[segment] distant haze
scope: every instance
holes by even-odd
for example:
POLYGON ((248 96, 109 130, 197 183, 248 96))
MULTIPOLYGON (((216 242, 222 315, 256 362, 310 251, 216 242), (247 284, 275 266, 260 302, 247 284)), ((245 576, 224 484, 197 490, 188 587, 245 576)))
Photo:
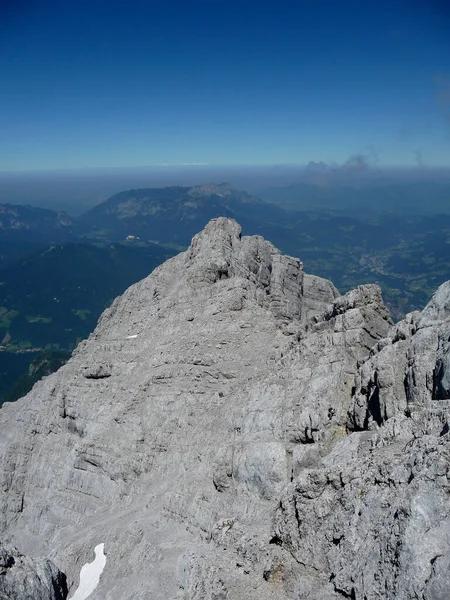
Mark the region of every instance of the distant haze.
POLYGON ((334 165, 328 166, 323 163, 312 163, 306 166, 287 165, 231 167, 217 166, 184 166, 81 169, 50 171, 0 172, 0 203, 22 204, 68 211, 73 216, 77 216, 116 193, 127 189, 161 187, 176 185, 190 186, 199 184, 228 182, 237 189, 243 189, 257 196, 268 188, 287 186, 302 182, 323 187, 342 185, 363 186, 379 183, 425 181, 450 182, 450 168, 393 168, 389 169, 371 168, 360 159, 347 161, 344 165, 334 165))

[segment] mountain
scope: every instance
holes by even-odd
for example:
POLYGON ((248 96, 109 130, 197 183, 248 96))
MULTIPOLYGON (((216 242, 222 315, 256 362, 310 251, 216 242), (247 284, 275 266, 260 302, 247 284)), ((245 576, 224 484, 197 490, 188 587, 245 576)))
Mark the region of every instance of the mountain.
POLYGON ((376 216, 356 213, 352 216, 325 209, 294 211, 272 206, 225 184, 190 187, 175 187, 124 191, 90 212, 78 222, 56 212, 17 206, 4 208, 8 218, 4 220, 0 265, 0 346, 7 350, 0 355, 0 400, 15 397, 10 388, 20 376, 18 385, 21 390, 31 362, 44 351, 59 350, 69 352, 93 330, 99 316, 113 298, 172 255, 176 249, 184 249, 189 243, 191 235, 212 217, 223 214, 239 218, 248 233, 261 235, 272 240, 284 253, 301 257, 309 271, 333 281, 342 293, 362 283, 375 283, 381 286, 384 299, 394 319, 401 319, 409 311, 424 308, 436 286, 450 278, 450 215, 385 214, 376 216), (65 242, 56 244, 59 235, 65 242))
POLYGON ((273 204, 263 202, 245 193, 230 188, 227 184, 123 191, 85 214, 77 226, 78 233, 87 241, 124 240, 130 235, 136 243, 145 244, 150 239, 180 250, 186 247, 194 233, 204 227, 211 217, 225 216, 238 219, 247 232, 268 238, 285 253, 302 257, 310 271, 332 280, 342 292, 362 283, 377 283, 382 287, 385 300, 395 319, 401 318, 409 311, 423 308, 436 287, 450 277, 450 216, 447 212, 449 185, 426 182, 413 184, 375 183, 364 188, 337 186, 323 188, 306 184, 274 189, 267 197, 273 204), (282 192, 300 196, 299 201, 283 201, 282 192), (420 214, 434 211, 438 207, 445 208, 447 214, 420 214))
POLYGON ((35 207, 5 204, 0 204, 0 239, 2 242, 7 241, 42 241, 46 242, 51 241, 59 243, 73 239, 73 233, 72 229, 73 223, 72 219, 65 213, 35 207))
POLYGON ((94 239, 122 240, 130 236, 137 237, 144 241, 157 241, 164 244, 168 243, 186 247, 195 233, 204 227, 211 218, 222 216, 238 218, 244 223, 249 225, 254 229, 261 225, 276 221, 278 225, 287 221, 286 212, 253 197, 244 192, 232 189, 228 184, 211 184, 192 187, 170 187, 151 189, 142 189, 125 191, 115 195, 82 216, 78 223, 78 231, 89 238, 94 239))
MULTIPOLYGON (((414 312, 394 326, 376 285, 363 285, 341 296, 331 282, 305 273, 300 260, 282 254, 262 238, 242 236, 238 223, 221 217, 210 222, 185 251, 167 261, 145 279, 132 286, 103 313, 94 332, 78 346, 69 362, 37 384, 27 396, 0 409, 2 484, 0 488, 0 532, 5 544, 28 556, 49 556, 53 581, 67 581, 70 594, 83 599, 88 567, 99 579, 88 600, 176 600, 341 600, 348 597, 357 600, 444 600, 450 585, 449 407, 450 399, 450 282, 442 284, 422 313, 414 312)), ((0 571, 0 594, 5 589, 0 571)))
POLYGON ((75 240, 72 219, 65 213, 35 207, 6 204, 0 204, 0 267, 11 263, 43 246, 54 243, 62 243, 75 240))
MULTIPOLYGON (((382 287, 385 300, 395 318, 402 318, 408 311, 423 308, 435 287, 450 277, 450 214, 422 215, 415 212, 419 205, 432 211, 439 193, 442 205, 447 200, 445 185, 418 184, 410 190, 408 185, 380 184, 360 189, 340 186, 322 188, 302 184, 302 189, 307 195, 312 189, 316 195, 316 207, 303 210, 286 209, 263 202, 243 192, 232 189, 227 184, 133 190, 121 192, 74 221, 67 231, 73 241, 105 248, 115 241, 126 244, 138 257, 144 247, 153 248, 151 240, 180 251, 188 246, 192 235, 203 227, 210 218, 224 215, 238 219, 249 234, 257 234, 270 239, 285 253, 302 257, 310 271, 333 280, 339 289, 344 292, 361 283, 377 283, 382 287), (398 199, 400 195, 403 209, 400 214, 387 211, 386 206, 399 208, 398 199), (336 201, 342 208, 341 212, 329 208, 336 201), (323 208, 318 200, 318 194, 327 199, 323 208), (432 190, 429 202, 425 202, 427 190, 432 190)), ((39 256, 41 262, 49 261, 42 269, 50 271, 53 256, 44 252, 55 245, 51 240, 51 229, 36 243, 34 231, 39 226, 39 220, 31 229, 30 238, 14 244, 10 242, 0 243, 3 254, 3 265, 20 272, 25 258, 29 262, 39 256)), ((81 266, 74 273, 74 286, 78 288, 75 278, 84 271, 81 266)), ((31 333, 22 328, 22 338, 29 341, 31 333)), ((85 306, 94 315, 91 326, 95 324, 99 313, 85 306)), ((26 207, 16 207, 19 213, 30 209, 26 207)), ((84 329, 76 338, 87 335, 84 329)), ((58 214, 43 210, 56 218, 58 214)), ((60 329, 73 328, 73 324, 60 329)), ((62 343, 55 338, 54 343, 62 343)))

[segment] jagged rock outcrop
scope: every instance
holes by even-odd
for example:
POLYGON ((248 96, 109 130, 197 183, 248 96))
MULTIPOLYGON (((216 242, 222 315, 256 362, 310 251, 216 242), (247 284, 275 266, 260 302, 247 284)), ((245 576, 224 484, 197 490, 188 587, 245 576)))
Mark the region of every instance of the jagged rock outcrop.
POLYGON ((450 284, 442 285, 426 309, 393 326, 377 285, 364 285, 341 297, 330 282, 304 273, 300 260, 282 255, 261 237, 243 237, 235 221, 222 218, 211 221, 193 240, 189 249, 156 269, 151 276, 130 288, 103 314, 94 333, 78 346, 71 360, 56 373, 38 383, 25 398, 0 410, 1 440, 0 528, 4 540, 31 555, 46 554, 66 573, 71 590, 77 584, 80 567, 90 560, 94 547, 103 542, 108 561, 90 600, 134 599, 225 600, 338 599, 373 600, 381 598, 443 600, 449 587, 450 533, 449 458, 446 409, 449 385, 450 284))
POLYGON ((366 429, 374 423, 381 425, 394 416, 404 414, 411 415, 415 423, 422 423, 422 429, 436 432, 439 427, 448 429, 447 418, 450 406, 450 282, 445 282, 437 291, 422 313, 416 312, 408 315, 392 329, 390 335, 372 347, 370 358, 360 367, 355 396, 355 403, 349 416, 350 426, 359 429, 366 429))
POLYGON ((65 600, 67 596, 67 586, 65 577, 52 562, 46 559, 31 559, 18 552, 16 548, 0 546, 0 600, 65 600))

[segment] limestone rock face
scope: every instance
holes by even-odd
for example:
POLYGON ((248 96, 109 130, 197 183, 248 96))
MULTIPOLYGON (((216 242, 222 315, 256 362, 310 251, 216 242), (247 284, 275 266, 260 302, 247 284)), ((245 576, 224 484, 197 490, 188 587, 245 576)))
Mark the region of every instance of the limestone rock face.
POLYGON ((65 600, 67 596, 67 586, 65 577, 52 562, 46 559, 38 559, 32 560, 11 547, 0 546, 0 599, 5 600, 65 600))
POLYGON ((38 383, 24 399, 0 409, 0 528, 2 539, 30 555, 46 555, 66 574, 71 591, 77 587, 80 567, 91 560, 94 547, 103 542, 107 564, 89 600, 245 600, 422 598, 436 600, 448 598, 450 551, 449 455, 447 413, 450 383, 450 284, 442 285, 422 314, 414 313, 394 326, 376 285, 363 285, 341 297, 330 282, 304 273, 300 260, 282 255, 261 237, 242 237, 238 223, 219 217, 194 238, 189 249, 157 268, 148 278, 132 286, 104 312, 93 335, 79 345, 71 360, 56 373, 38 383))

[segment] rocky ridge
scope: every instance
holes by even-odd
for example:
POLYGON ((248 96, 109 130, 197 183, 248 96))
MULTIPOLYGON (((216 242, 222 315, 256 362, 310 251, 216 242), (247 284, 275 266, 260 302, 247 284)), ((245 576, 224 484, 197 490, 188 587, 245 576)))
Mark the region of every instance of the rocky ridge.
POLYGON ((450 399, 450 282, 441 286, 424 311, 393 325, 376 285, 361 286, 341 297, 331 282, 306 274, 300 260, 283 255, 261 237, 243 237, 237 222, 219 217, 194 238, 189 249, 158 267, 150 276, 127 290, 102 316, 94 333, 78 346, 71 360, 53 375, 39 382, 25 398, 0 410, 1 440, 0 528, 3 541, 32 556, 46 555, 66 574, 70 590, 75 589, 81 566, 91 559, 94 547, 103 542, 108 562, 91 599, 255 600, 408 599, 444 600, 450 586, 450 522, 448 418, 450 399))

